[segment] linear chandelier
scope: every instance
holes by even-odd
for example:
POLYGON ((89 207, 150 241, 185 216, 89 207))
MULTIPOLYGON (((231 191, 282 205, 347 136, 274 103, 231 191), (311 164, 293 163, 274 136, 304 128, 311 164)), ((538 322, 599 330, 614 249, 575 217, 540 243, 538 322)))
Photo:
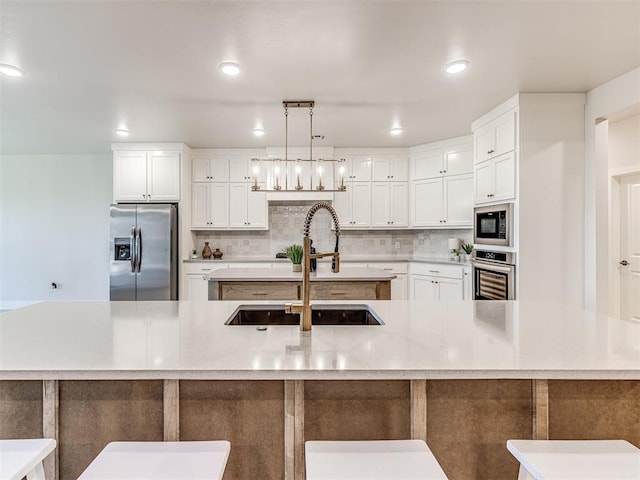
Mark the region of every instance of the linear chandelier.
POLYGON ((252 191, 258 191, 265 190, 277 192, 305 192, 314 191, 337 192, 345 191, 347 187, 344 183, 345 165, 345 159, 331 159, 313 158, 313 109, 315 104, 314 100, 290 101, 283 102, 285 118, 285 158, 252 158, 252 191), (288 159, 288 108, 309 108, 310 133, 309 158, 305 159, 300 158, 288 159))

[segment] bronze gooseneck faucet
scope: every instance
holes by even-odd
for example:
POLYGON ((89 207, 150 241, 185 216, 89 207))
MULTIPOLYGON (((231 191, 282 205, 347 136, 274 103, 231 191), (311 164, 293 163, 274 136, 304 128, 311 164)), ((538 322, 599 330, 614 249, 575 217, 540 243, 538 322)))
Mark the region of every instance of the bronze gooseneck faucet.
POLYGON ((303 252, 303 299, 302 304, 285 304, 285 311, 288 313, 296 313, 300 314, 300 329, 303 331, 310 331, 312 326, 311 315, 312 307, 310 303, 310 282, 311 260, 332 256, 332 273, 339 273, 339 242, 340 228, 337 214, 333 207, 328 203, 324 202, 316 202, 309 210, 306 217, 304 225, 303 252), (327 209, 332 217, 335 230, 335 236, 336 240, 335 245, 334 252, 328 253, 311 253, 311 240, 309 236, 310 225, 316 212, 321 209, 327 209))

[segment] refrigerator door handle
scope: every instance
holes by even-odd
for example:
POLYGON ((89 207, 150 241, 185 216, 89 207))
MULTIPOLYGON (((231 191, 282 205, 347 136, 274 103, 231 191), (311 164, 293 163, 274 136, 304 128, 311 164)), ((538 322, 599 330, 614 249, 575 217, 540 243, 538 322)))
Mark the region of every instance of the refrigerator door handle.
POLYGON ((137 247, 136 260, 137 264, 136 271, 140 274, 142 259, 143 248, 142 245, 142 238, 141 229, 139 226, 137 229, 137 236, 136 249, 137 247))
POLYGON ((132 227, 130 237, 130 247, 131 255, 130 253, 131 272, 135 274, 136 268, 136 236, 135 227, 132 227))

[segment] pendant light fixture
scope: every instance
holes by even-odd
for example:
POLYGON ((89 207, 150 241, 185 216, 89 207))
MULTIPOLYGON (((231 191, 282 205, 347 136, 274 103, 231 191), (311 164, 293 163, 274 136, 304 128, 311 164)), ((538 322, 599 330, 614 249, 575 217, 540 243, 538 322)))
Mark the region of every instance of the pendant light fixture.
POLYGON ((344 165, 345 159, 331 159, 313 158, 313 138, 324 138, 322 135, 313 135, 313 109, 316 101, 310 100, 301 100, 297 101, 285 100, 283 104, 285 119, 285 139, 284 158, 252 159, 252 190, 257 191, 261 190, 287 192, 304 192, 315 191, 336 192, 345 191, 344 176, 345 170, 344 165), (288 116, 290 108, 309 108, 309 158, 288 159, 288 116), (267 168, 267 184, 265 188, 258 184, 258 177, 261 168, 267 168), (333 183, 337 181, 338 185, 333 189, 333 183))

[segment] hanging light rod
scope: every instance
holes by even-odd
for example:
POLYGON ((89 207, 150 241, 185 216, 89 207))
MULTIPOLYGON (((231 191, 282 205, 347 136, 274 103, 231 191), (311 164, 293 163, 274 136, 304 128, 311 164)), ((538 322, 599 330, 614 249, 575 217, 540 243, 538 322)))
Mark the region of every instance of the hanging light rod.
POLYGON ((286 100, 282 102, 284 108, 313 108, 315 105, 315 101, 311 100, 295 100, 297 101, 290 100, 286 100))

